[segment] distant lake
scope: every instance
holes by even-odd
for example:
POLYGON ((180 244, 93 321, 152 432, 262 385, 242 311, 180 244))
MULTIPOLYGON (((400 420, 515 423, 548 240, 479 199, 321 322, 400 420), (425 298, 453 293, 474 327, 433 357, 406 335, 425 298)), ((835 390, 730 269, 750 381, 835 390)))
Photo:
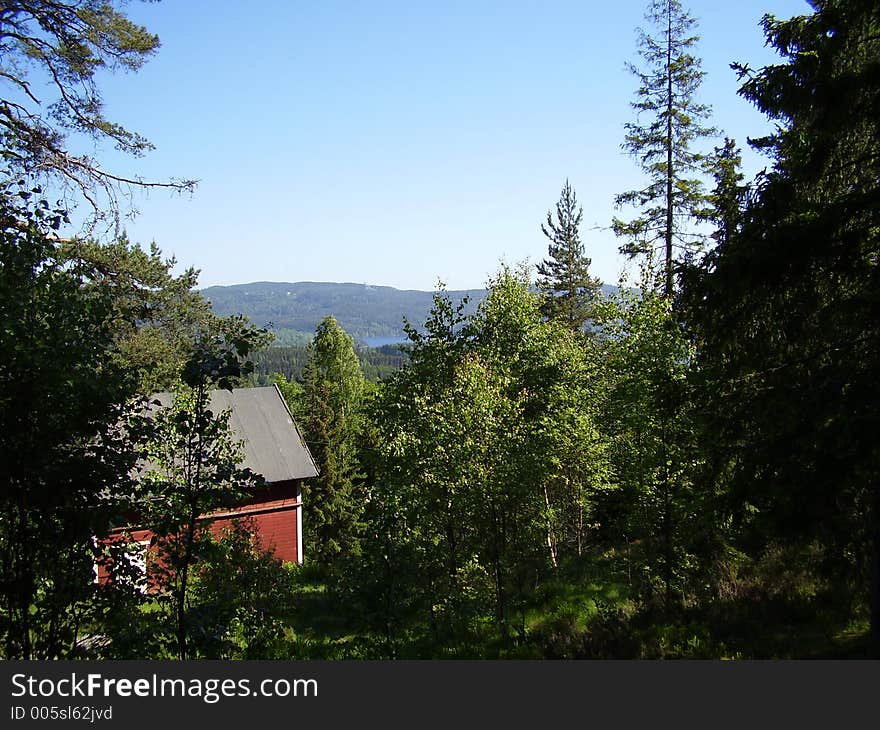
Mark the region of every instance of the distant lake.
POLYGON ((376 348, 388 345, 404 343, 408 341, 407 337, 401 335, 397 336, 371 337, 361 338, 364 344, 369 347, 376 348))

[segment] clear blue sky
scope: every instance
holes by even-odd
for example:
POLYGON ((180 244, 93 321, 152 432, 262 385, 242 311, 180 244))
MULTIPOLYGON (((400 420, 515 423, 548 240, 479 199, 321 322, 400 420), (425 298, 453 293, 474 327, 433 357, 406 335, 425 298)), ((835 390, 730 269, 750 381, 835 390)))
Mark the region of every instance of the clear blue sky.
MULTIPOLYGON (((636 58, 636 26, 643 24, 645 0, 508 2, 351 2, 167 0, 126 6, 133 18, 161 36, 162 47, 140 72, 103 79, 107 115, 148 137, 157 148, 141 160, 117 159, 105 151, 102 158, 118 170, 156 177, 191 177, 201 180, 192 198, 156 192, 134 199, 140 215, 126 225, 131 238, 145 245, 154 239, 165 253, 201 270, 200 286, 258 281, 348 281, 432 290, 439 278, 452 289, 481 287, 502 260, 538 262, 547 252, 540 226, 568 176, 584 209, 584 240, 597 276, 614 283, 624 265, 608 227, 614 213, 613 196, 643 182, 636 164, 619 150, 636 82, 623 66, 636 58)), ((741 144, 768 129, 762 116, 736 94, 737 80, 728 63, 738 59, 756 67, 777 59, 765 45, 759 21, 765 11, 783 17, 810 12, 805 0, 694 0, 686 4, 698 19, 705 79, 702 98, 714 108, 714 123, 741 144)), ((754 174, 765 161, 747 153, 746 170, 754 174)))

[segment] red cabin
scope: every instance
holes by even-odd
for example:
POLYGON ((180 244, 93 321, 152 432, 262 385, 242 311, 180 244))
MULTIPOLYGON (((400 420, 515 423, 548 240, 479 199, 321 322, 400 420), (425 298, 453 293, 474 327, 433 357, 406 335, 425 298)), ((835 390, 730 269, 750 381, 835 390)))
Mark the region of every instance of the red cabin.
MULTIPOLYGON (((261 387, 211 391, 209 408, 215 413, 230 409, 229 424, 233 437, 243 445, 242 465, 263 476, 267 486, 239 505, 204 516, 215 535, 219 535, 235 519, 252 529, 255 542, 263 549, 272 551, 282 561, 299 564, 303 563, 302 522, 302 482, 318 475, 318 469, 277 386, 261 387)), ((143 546, 143 551, 129 550, 129 561, 146 567, 147 552, 153 533, 134 525, 116 530, 109 540, 119 539, 125 534, 127 541, 143 546)), ((158 393, 153 396, 163 407, 172 404, 174 393, 158 393)), ((106 566, 98 565, 97 577, 102 583, 109 578, 106 566)))

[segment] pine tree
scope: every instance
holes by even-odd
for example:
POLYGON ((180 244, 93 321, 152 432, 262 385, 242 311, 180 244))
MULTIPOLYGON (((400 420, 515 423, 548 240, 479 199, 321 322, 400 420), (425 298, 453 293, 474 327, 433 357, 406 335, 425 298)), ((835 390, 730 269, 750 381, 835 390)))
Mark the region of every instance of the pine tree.
POLYGON ((711 157, 692 150, 693 144, 702 138, 713 135, 715 130, 702 124, 710 117, 711 108, 698 102, 696 97, 704 75, 698 58, 690 52, 700 38, 692 32, 697 22, 686 11, 678 0, 652 0, 645 17, 654 29, 654 35, 639 28, 639 53, 645 64, 643 70, 630 63, 629 69, 640 81, 632 107, 637 111, 636 121, 625 124, 626 134, 623 149, 638 160, 648 179, 646 187, 625 192, 616 197, 616 206, 636 206, 639 210, 638 216, 630 221, 615 218, 612 225, 615 233, 628 239, 620 251, 630 257, 645 256, 650 267, 657 252, 662 252, 662 269, 658 286, 668 298, 673 295, 676 260, 701 246, 705 237, 691 224, 706 220, 709 213, 701 178, 711 167, 711 157))
POLYGON ((3 161, 0 177, 10 182, 24 174, 29 180, 47 183, 71 203, 80 198, 91 208, 90 225, 103 221, 119 226, 125 201, 134 189, 164 188, 179 191, 193 191, 196 180, 154 181, 104 168, 83 143, 92 140, 95 150, 107 144, 138 159, 154 147, 147 139, 105 116, 101 86, 110 71, 138 71, 160 46, 160 39, 126 15, 127 3, 110 0, 28 0, 24 2, 4 2, 0 8, 0 157, 3 161))
POLYGON ((580 331, 590 317, 592 304, 599 290, 600 282, 589 274, 591 260, 584 255, 584 247, 580 239, 579 229, 582 218, 582 208, 578 206, 575 192, 566 178, 560 198, 556 205, 556 223, 553 219, 552 211, 548 211, 546 224, 542 224, 541 231, 549 239, 548 256, 537 268, 539 276, 536 287, 545 294, 541 312, 549 319, 562 319, 573 331, 580 331))

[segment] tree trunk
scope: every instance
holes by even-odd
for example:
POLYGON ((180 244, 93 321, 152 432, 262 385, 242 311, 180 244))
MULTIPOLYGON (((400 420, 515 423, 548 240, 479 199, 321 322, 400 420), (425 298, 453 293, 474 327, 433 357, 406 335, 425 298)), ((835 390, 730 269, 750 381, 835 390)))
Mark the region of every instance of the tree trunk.
POLYGON ((192 530, 188 528, 182 563, 180 567, 179 583, 176 600, 176 632, 178 648, 178 659, 187 660, 187 630, 186 597, 188 582, 189 563, 191 558, 192 530))
POLYGON ((673 534, 674 529, 673 524, 672 483, 669 465, 668 433, 664 427, 662 434, 663 446, 662 450, 663 462, 663 528, 662 526, 664 557, 664 587, 665 593, 664 600, 666 611, 671 611, 672 605, 672 590, 674 557, 673 534))
POLYGON ((176 611, 177 615, 177 638, 179 659, 184 660, 188 659, 188 647, 187 643, 188 621, 186 602, 188 583, 188 574, 192 560, 196 526, 198 518, 198 511, 193 509, 187 526, 183 553, 180 567, 179 582, 176 611))
POLYGON ((664 509, 663 522, 664 556, 664 572, 665 606, 668 613, 672 605, 672 584, 673 562, 672 529, 672 522, 669 475, 667 470, 664 480, 664 509))
MULTIPOLYGON (((17 623, 20 634, 16 657, 12 652, 6 658, 32 659, 30 603, 36 594, 36 583, 32 567, 32 559, 30 555, 31 535, 28 526, 28 511, 25 499, 22 495, 18 502, 16 513, 16 539, 17 549, 11 550, 13 566, 15 611, 18 621, 12 620, 13 627, 17 623)), ((15 646, 14 632, 10 631, 7 638, 11 640, 11 645, 15 646)))
POLYGON ((490 560, 492 565, 495 588, 495 607, 496 621, 504 640, 508 640, 507 609, 507 601, 504 580, 504 573, 502 561, 503 546, 504 540, 503 527, 500 523, 500 517, 494 503, 490 502, 492 525, 492 539, 490 555, 490 560))
POLYGON ((582 502, 579 501, 578 505, 577 520, 577 556, 582 558, 583 545, 584 523, 584 510, 582 502))
POLYGON ((550 502, 548 490, 545 483, 543 488, 544 494, 545 504, 547 511, 547 519, 546 540, 552 567, 558 568, 557 549, 556 540, 554 534, 552 522, 550 515, 550 502))

